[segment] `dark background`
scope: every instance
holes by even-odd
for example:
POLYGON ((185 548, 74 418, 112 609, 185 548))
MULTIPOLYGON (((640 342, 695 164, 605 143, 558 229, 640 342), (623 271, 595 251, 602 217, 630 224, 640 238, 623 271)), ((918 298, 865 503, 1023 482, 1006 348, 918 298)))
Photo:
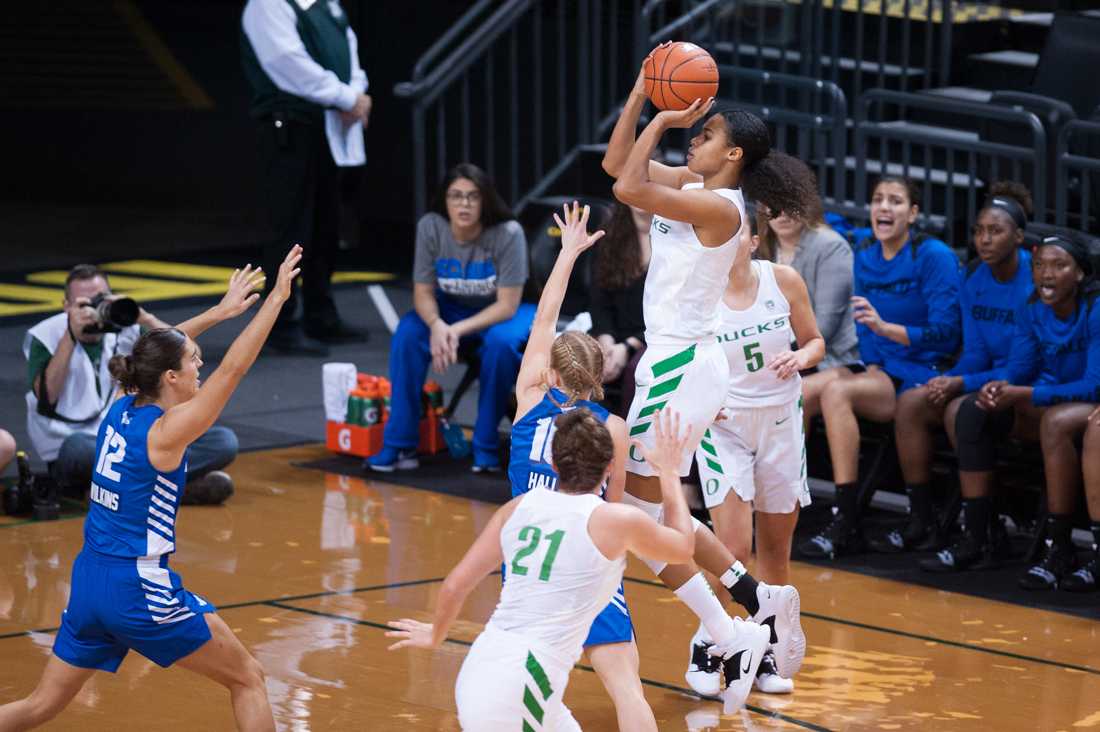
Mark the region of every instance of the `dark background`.
MULTIPOLYGON (((4 174, 0 178, 0 242, 6 254, 0 268, 11 273, 49 266, 67 267, 73 260, 167 256, 201 259, 207 253, 245 250, 255 245, 254 206, 258 170, 253 125, 248 115, 248 90, 239 62, 241 0, 135 0, 121 4, 96 0, 44 2, 6 6, 0 35, 0 136, 4 174), (139 40, 119 5, 132 7, 214 104, 205 110, 188 105, 139 40)), ((368 74, 374 105, 367 137, 368 163, 358 190, 352 190, 350 240, 354 247, 343 252, 340 265, 403 273, 410 269, 413 214, 408 103, 393 96, 394 84, 408 79, 416 59, 469 5, 441 0, 382 2, 346 0, 342 3, 357 32, 361 64, 368 74)))

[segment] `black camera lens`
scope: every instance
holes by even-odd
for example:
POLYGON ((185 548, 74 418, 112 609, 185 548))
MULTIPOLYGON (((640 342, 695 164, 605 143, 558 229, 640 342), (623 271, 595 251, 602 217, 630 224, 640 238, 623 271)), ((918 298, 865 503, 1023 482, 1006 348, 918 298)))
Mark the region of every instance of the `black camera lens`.
POLYGON ((114 299, 109 299, 107 295, 100 293, 93 298, 88 305, 96 311, 97 324, 84 327, 84 333, 115 333, 136 323, 139 315, 139 307, 134 299, 127 297, 121 297, 114 299))

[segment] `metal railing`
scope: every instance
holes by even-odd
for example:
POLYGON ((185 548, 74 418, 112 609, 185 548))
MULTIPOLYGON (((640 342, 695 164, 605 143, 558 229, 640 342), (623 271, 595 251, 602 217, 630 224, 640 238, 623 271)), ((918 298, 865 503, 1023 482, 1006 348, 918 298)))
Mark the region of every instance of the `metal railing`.
POLYGON ((1023 110, 944 99, 932 96, 876 89, 865 92, 857 101, 853 150, 856 158, 846 163, 854 176, 854 203, 850 214, 864 213, 871 179, 885 174, 904 175, 917 180, 922 189, 922 223, 926 228, 941 230, 948 242, 961 237, 964 241, 984 199, 980 191, 993 181, 1007 179, 1023 182, 1033 192, 1036 221, 1044 222, 1046 209, 1046 133, 1039 119, 1032 113, 1023 110), (966 118, 974 119, 973 130, 982 120, 1017 126, 1027 132, 1028 144, 1012 145, 984 140, 966 128, 952 129, 909 122, 915 113, 955 120, 966 118), (897 110, 892 120, 873 119, 886 116, 890 109, 897 110))
POLYGON ((1078 120, 1070 122, 1063 127, 1057 143, 1055 179, 1056 187, 1055 217, 1057 226, 1070 226, 1072 220, 1078 229, 1091 234, 1100 233, 1100 214, 1096 209, 1100 204, 1100 122, 1078 120), (1089 151, 1085 154, 1072 150, 1083 145, 1089 151))
POLYGON ((616 117, 618 106, 634 81, 638 66, 634 60, 643 0, 578 0, 569 3, 532 0, 508 0, 489 13, 492 3, 482 0, 417 61, 411 80, 395 86, 395 95, 411 100, 416 216, 426 211, 428 188, 441 178, 447 168, 460 161, 473 161, 492 174, 501 193, 519 212, 575 162, 582 146, 596 141, 616 117))
POLYGON ((822 198, 844 202, 847 183, 842 164, 847 155, 847 130, 848 106, 846 96, 835 83, 782 73, 740 68, 720 64, 720 97, 762 118, 771 129, 774 148, 797 157, 815 169, 822 198))
POLYGON ((949 84, 952 66, 952 27, 956 13, 955 0, 905 0, 887 5, 884 0, 857 0, 854 7, 840 0, 698 0, 674 3, 681 14, 668 22, 666 10, 671 0, 651 0, 644 9, 645 40, 638 50, 644 55, 655 43, 675 37, 692 40, 708 48, 720 63, 816 78, 836 83, 852 99, 871 87, 910 91, 949 84))

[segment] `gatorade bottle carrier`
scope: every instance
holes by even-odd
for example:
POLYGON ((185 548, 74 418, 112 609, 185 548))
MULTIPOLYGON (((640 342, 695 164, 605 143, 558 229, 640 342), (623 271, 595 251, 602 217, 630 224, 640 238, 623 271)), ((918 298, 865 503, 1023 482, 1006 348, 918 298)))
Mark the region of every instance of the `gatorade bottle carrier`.
MULTIPOLYGON (((373 375, 358 373, 356 387, 349 392, 347 413, 343 422, 328 420, 326 426, 326 445, 329 451, 363 457, 372 455, 382 450, 384 426, 389 416, 391 385, 387 379, 373 375)), ((428 382, 423 389, 422 400, 426 408, 420 422, 420 440, 418 449, 421 454, 435 454, 447 448, 443 436, 441 418, 443 395, 441 387, 436 382, 428 382)))

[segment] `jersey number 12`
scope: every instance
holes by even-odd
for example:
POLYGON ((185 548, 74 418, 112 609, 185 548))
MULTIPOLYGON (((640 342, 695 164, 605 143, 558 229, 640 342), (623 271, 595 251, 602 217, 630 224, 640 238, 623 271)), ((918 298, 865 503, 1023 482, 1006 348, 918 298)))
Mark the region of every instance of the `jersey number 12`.
POLYGON ((121 474, 112 467, 124 459, 126 451, 126 441, 121 435, 117 433, 111 425, 107 425, 102 446, 97 461, 96 472, 113 481, 117 482, 121 481, 121 474))
MULTIPOLYGON (((535 526, 524 526, 519 533, 519 540, 529 542, 526 546, 520 549, 515 555, 511 564, 511 571, 517 575, 528 575, 528 568, 521 563, 537 550, 543 537, 540 529, 535 526)), ((565 530, 557 530, 545 535, 545 538, 549 544, 540 569, 538 579, 545 582, 550 580, 552 567, 555 560, 562 540, 565 534, 565 530)))

